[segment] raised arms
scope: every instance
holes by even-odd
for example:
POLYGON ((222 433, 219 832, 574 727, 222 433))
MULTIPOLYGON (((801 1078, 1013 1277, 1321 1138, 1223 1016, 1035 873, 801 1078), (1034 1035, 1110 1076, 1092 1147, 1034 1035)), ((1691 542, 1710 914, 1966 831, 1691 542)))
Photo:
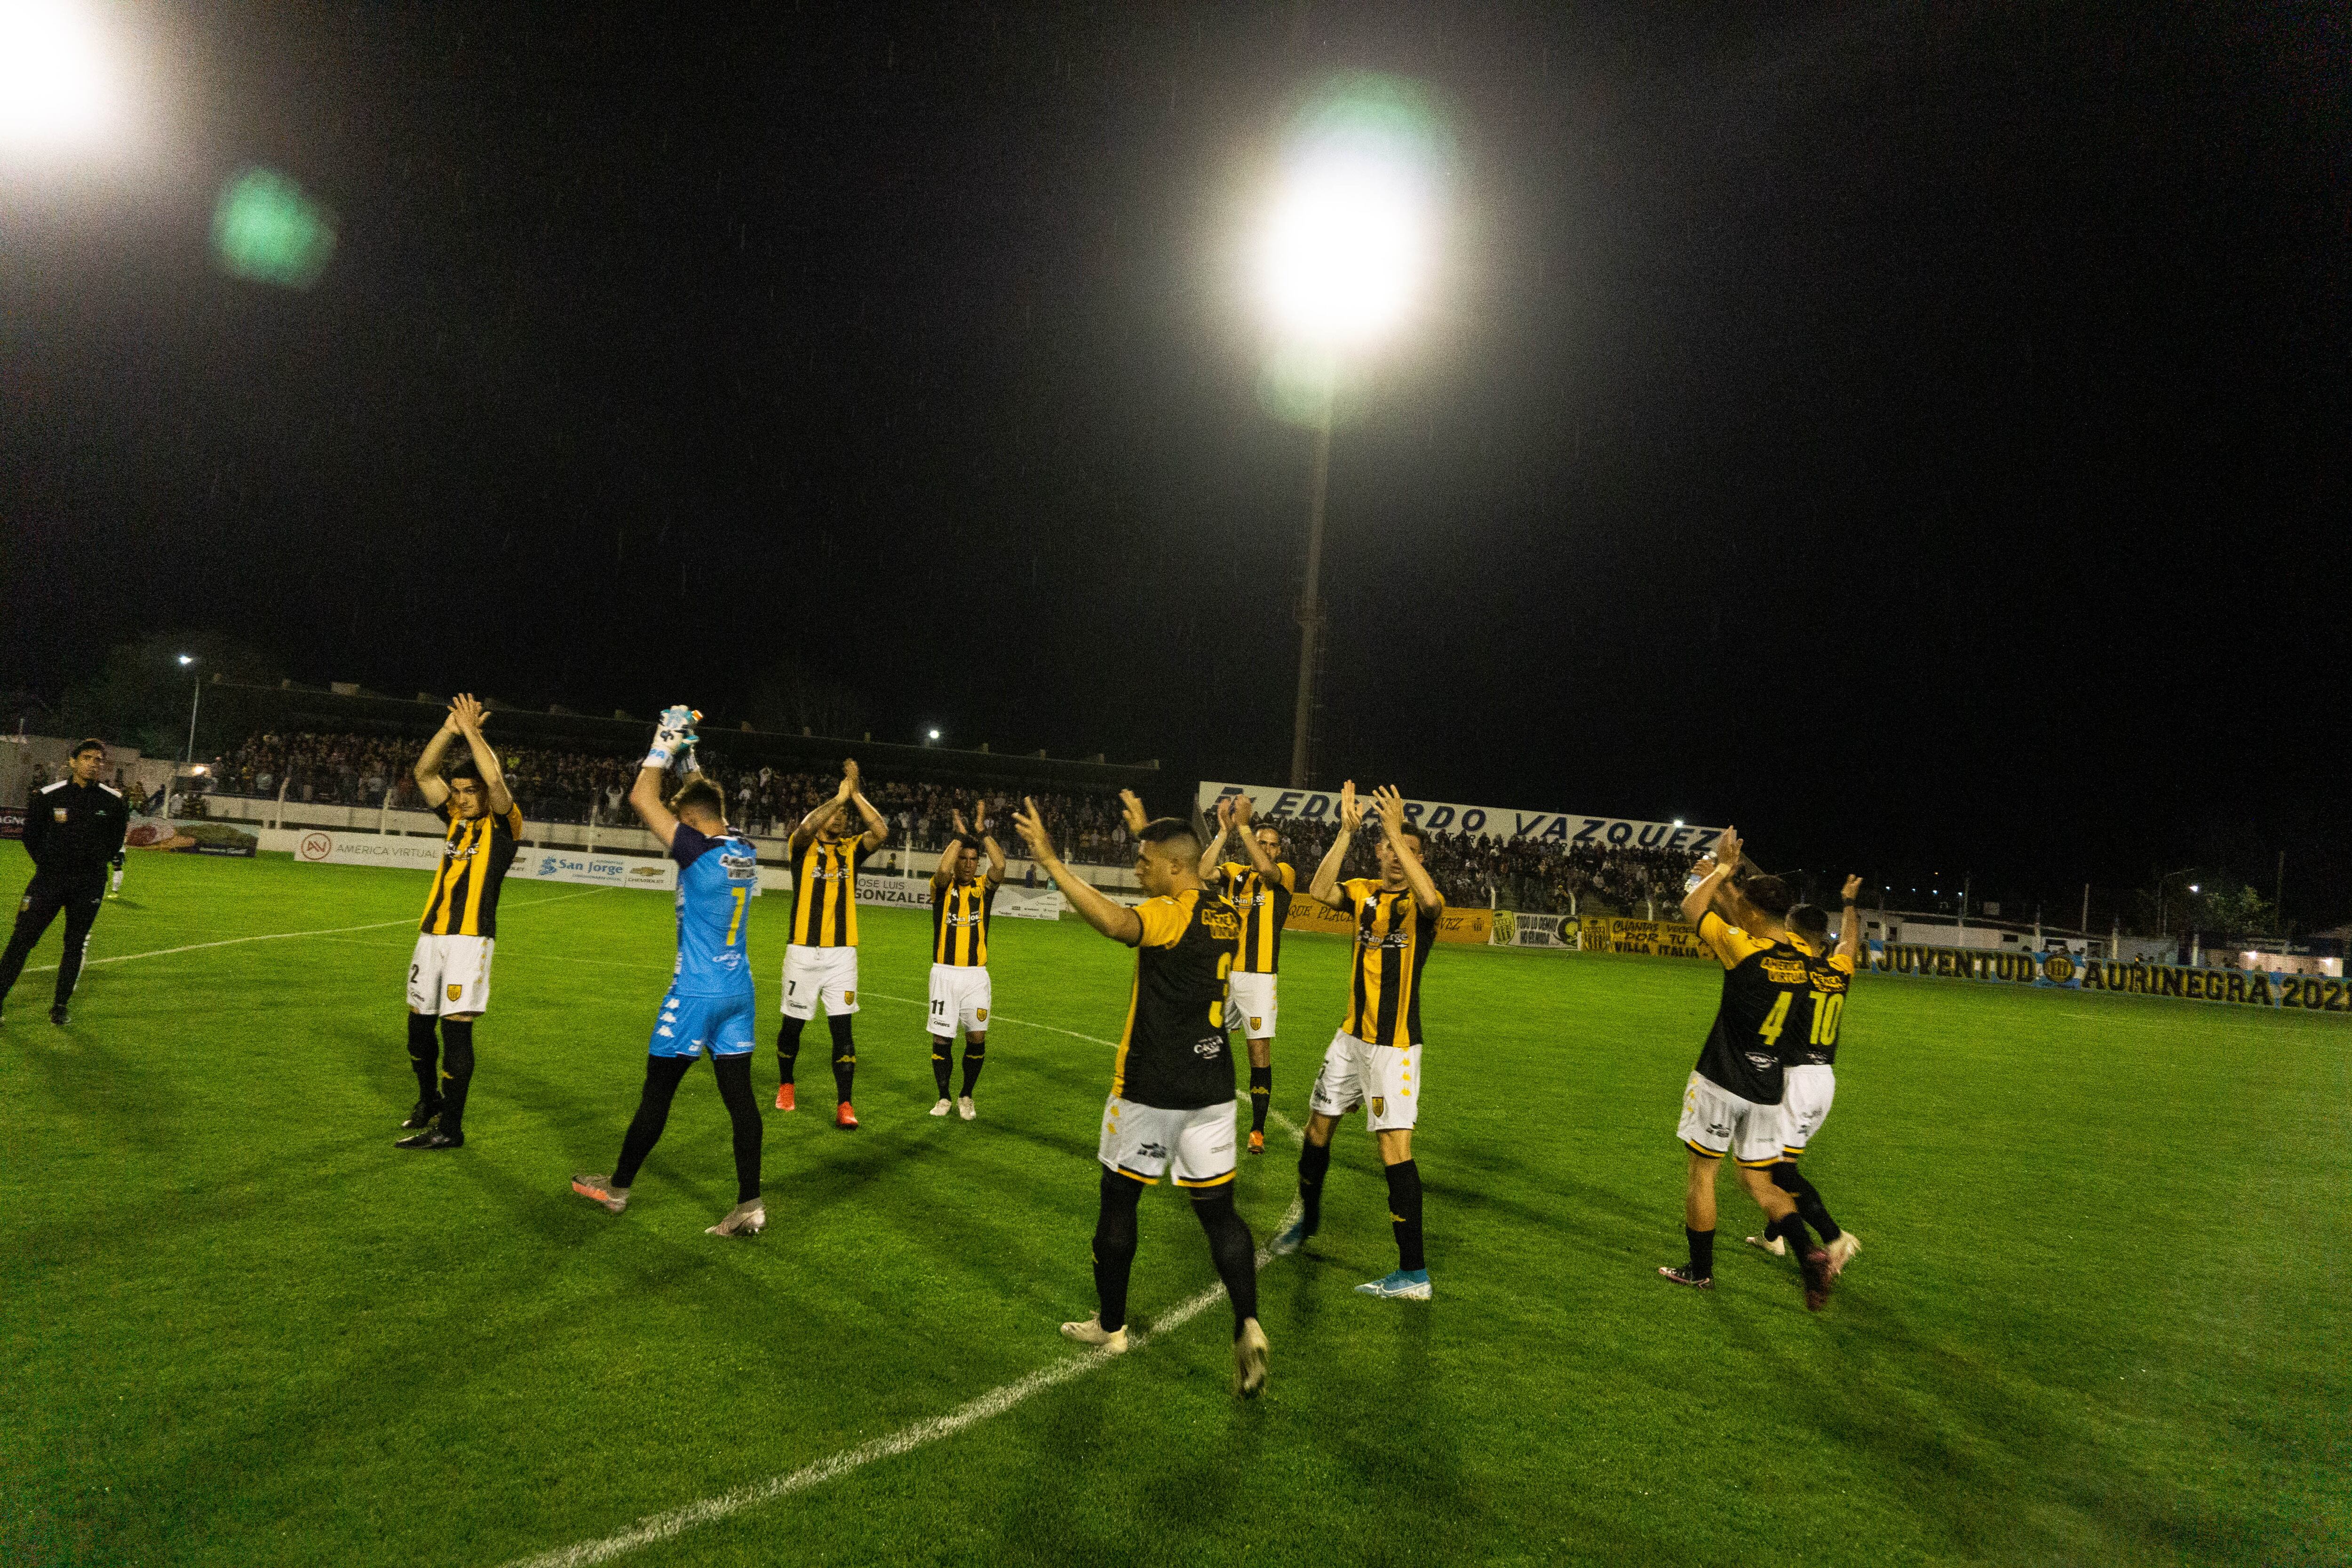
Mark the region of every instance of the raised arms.
POLYGON ((1406 835, 1407 823, 1402 794, 1393 785, 1377 788, 1375 799, 1391 848, 1400 862, 1420 914, 1434 917, 1444 910, 1444 898, 1423 864, 1414 840, 1406 835))
MULTIPOLYGON (((1024 808, 1014 815, 1014 826, 1034 861, 1044 868, 1082 918, 1104 935, 1131 947, 1139 942, 1143 934, 1142 920, 1136 912, 1106 897, 1076 875, 1060 858, 1033 799, 1024 798, 1024 808)), ((1125 795, 1138 814, 1141 809, 1131 795, 1125 795)))
POLYGON ((1339 805, 1340 826, 1330 847, 1318 866, 1308 890, 1310 899, 1332 906, 1339 883, 1339 872, 1354 836, 1361 827, 1362 812, 1351 780, 1343 783, 1339 805))
POLYGON ((1843 885, 1842 899, 1842 928, 1837 952, 1852 963, 1856 960, 1859 952, 1862 924, 1857 907, 1858 896, 1863 885, 1863 879, 1858 875, 1849 875, 1843 885))
POLYGON ((692 711, 681 706, 665 710, 649 750, 631 789, 627 799, 647 828, 667 849, 671 846, 679 823, 662 798, 661 782, 684 737, 684 726, 676 716, 692 711))
POLYGON ((1712 852, 1712 864, 1704 858, 1698 865, 1706 868, 1700 881, 1686 892, 1682 901, 1681 910, 1684 921, 1696 924, 1715 900, 1718 889, 1723 889, 1739 864, 1741 845, 1734 827, 1726 827, 1712 852))
POLYGON ((1245 800, 1246 796, 1230 796, 1218 803, 1215 810, 1216 834, 1204 848, 1197 867, 1197 873, 1204 883, 1215 883, 1221 880, 1223 848, 1227 837, 1234 828, 1233 815, 1235 800, 1245 800))
POLYGON ((446 802, 449 792, 441 773, 443 760, 451 743, 458 738, 460 733, 453 707, 441 728, 427 743, 413 768, 413 774, 422 797, 428 807, 438 807, 446 802))
POLYGON ((451 705, 454 719, 481 777, 486 802, 491 814, 502 816, 512 808, 514 803, 504 781, 503 765, 488 745, 482 731, 488 717, 488 710, 471 695, 460 693, 451 705))
POLYGON ((793 830, 788 840, 787 848, 789 854, 796 855, 806 844, 826 829, 836 816, 848 806, 857 786, 858 772, 856 763, 853 760, 845 763, 844 776, 835 796, 808 812, 793 830))
POLYGON ((1253 867, 1271 885, 1280 881, 1278 867, 1258 840, 1253 825, 1255 806, 1248 795, 1233 796, 1233 819, 1241 834, 1241 843, 1253 867))

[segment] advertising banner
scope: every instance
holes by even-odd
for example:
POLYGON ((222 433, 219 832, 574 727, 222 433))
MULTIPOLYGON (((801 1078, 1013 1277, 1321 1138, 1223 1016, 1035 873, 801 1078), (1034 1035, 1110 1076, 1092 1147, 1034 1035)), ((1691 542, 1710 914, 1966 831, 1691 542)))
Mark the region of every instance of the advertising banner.
POLYGON ((23 838, 26 817, 26 808, 19 806, 0 806, 0 839, 19 839, 23 838))
MULTIPOLYGON (((1286 931, 1315 931, 1353 938, 1355 928, 1352 919, 1302 895, 1293 900, 1283 928, 1286 931)), ((1492 912, 1484 907, 1447 908, 1440 919, 1437 940, 1447 942, 1488 944, 1492 929, 1492 912)))
MULTIPOLYGON (((861 875, 857 880, 857 900, 860 904, 915 909, 929 914, 932 907, 931 885, 928 877, 915 879, 861 875)), ((994 915, 1006 918, 1057 920, 1066 904, 1058 889, 1049 887, 1034 889, 1007 884, 1000 888, 992 907, 994 915)))
MULTIPOLYGON (((1659 848, 1695 851, 1713 842, 1721 828, 1566 813, 1409 799, 1403 805, 1408 820, 1433 831, 1547 843, 1559 847, 1659 848)), ((1219 801, 1230 795, 1248 795, 1258 816, 1311 822, 1335 821, 1338 814, 1339 792, 1295 790, 1270 785, 1202 782, 1196 799, 1203 816, 1213 817, 1219 801)), ((1370 816, 1369 786, 1360 797, 1370 816)))
POLYGON ((2321 976, 2272 975, 2257 970, 2214 969, 2130 961, 2084 959, 2062 952, 1985 952, 1901 944, 1872 945, 1870 971, 1942 976, 2000 984, 2017 984, 2206 1001, 2231 1005, 2292 1008, 2340 1013, 2352 1009, 2352 995, 2342 980, 2321 976))
POLYGON ((301 833, 293 851, 297 864, 370 865, 432 872, 441 859, 442 843, 438 838, 352 833, 316 829, 301 833))
POLYGON ((591 856, 572 849, 520 849, 508 874, 512 877, 596 886, 625 887, 658 890, 676 890, 677 867, 673 860, 635 857, 591 856))
POLYGON ((134 815, 129 819, 124 840, 124 847, 252 858, 257 852, 258 839, 248 824, 194 819, 179 819, 152 815, 134 815))

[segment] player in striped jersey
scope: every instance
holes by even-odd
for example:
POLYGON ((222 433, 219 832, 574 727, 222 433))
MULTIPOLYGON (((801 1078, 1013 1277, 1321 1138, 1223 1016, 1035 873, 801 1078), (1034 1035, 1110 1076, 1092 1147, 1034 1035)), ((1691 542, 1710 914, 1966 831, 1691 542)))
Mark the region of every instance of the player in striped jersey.
POLYGON ((782 1016, 777 1037, 781 1080, 775 1106, 782 1111, 794 1110, 794 1068, 803 1030, 822 999, 831 1036, 837 1099, 835 1126, 847 1131, 859 1126, 851 1100, 856 1061, 851 1019, 856 1011, 858 932, 856 879, 858 868, 888 839, 887 822, 858 791, 859 771, 855 760, 846 762, 837 795, 808 813, 789 837, 787 851, 794 879, 792 928, 783 967, 782 1016), (844 831, 844 817, 853 805, 865 824, 863 832, 853 837, 844 831))
MULTIPOLYGON (((928 1035, 939 1098, 929 1114, 944 1117, 951 1108, 949 1094, 951 1047, 959 1030, 965 1037, 961 1089, 952 1107, 964 1121, 975 1119, 973 1090, 984 1063, 986 1026, 992 997, 988 968, 988 935, 994 898, 1004 879, 1006 857, 992 837, 973 834, 960 811, 953 814, 954 831, 931 880, 934 920, 933 961, 929 975, 928 1035), (989 864, 983 875, 979 865, 983 848, 989 864)), ((984 803, 975 808, 975 817, 984 820, 984 803)))
POLYGON ((1218 834, 1202 855, 1200 873, 1204 883, 1218 885, 1243 915, 1243 934, 1239 955, 1231 981, 1230 1016, 1244 1030, 1249 1055, 1252 1127, 1246 1148, 1251 1154, 1262 1154, 1272 1089, 1271 1047, 1276 1027, 1278 1006, 1276 983, 1282 931, 1295 893, 1295 870, 1280 860, 1281 837, 1272 825, 1252 823, 1254 804, 1246 794, 1231 796, 1218 805, 1218 834), (1247 860, 1239 862, 1224 859, 1225 837, 1236 830, 1247 860))
POLYGON ((1200 841, 1189 824, 1171 818, 1147 820, 1139 799, 1122 791, 1127 823, 1137 842, 1136 879, 1146 900, 1132 910, 1107 897, 1062 862, 1033 798, 1013 821, 1035 864, 1049 874, 1087 924, 1138 952, 1129 1017, 1120 1041, 1098 1145, 1098 1214, 1091 1247, 1099 1310, 1088 1320, 1063 1323, 1065 1336, 1116 1355, 1129 1348, 1126 1310, 1142 1189, 1167 1174, 1189 1194, 1234 1312, 1234 1393, 1247 1397, 1261 1392, 1269 1346, 1257 1319, 1255 1253, 1249 1230, 1234 1206, 1235 1131, 1234 1075, 1223 1007, 1240 932, 1238 911, 1199 880, 1200 841))
MULTIPOLYGON (((1812 905, 1799 905, 1790 912, 1789 927, 1806 943, 1809 989, 1790 1012, 1783 1039, 1801 1043, 1785 1068, 1780 1136, 1783 1155, 1769 1172, 1774 1184, 1791 1196, 1803 1221, 1822 1237, 1827 1258, 1827 1273, 1833 1279, 1860 1249, 1859 1237, 1835 1223, 1814 1184, 1800 1171, 1798 1163, 1812 1137, 1819 1133, 1834 1100, 1834 1063, 1843 1015, 1859 955, 1861 921, 1856 905, 1864 879, 1851 875, 1843 886, 1843 931, 1833 950, 1829 946, 1826 914, 1812 905)), ((1784 1257, 1789 1249, 1784 1237, 1769 1235, 1747 1237, 1747 1243, 1784 1257)))
POLYGON ((455 699, 444 726, 427 744, 413 770, 423 799, 446 824, 444 850, 420 923, 408 978, 408 1050, 420 1097, 403 1127, 413 1131, 395 1145, 409 1150, 444 1150, 464 1145, 463 1116, 475 1068, 473 1024, 488 1007, 498 900, 504 878, 516 855, 523 817, 508 792, 499 760, 482 735, 488 710, 469 694, 455 699), (463 739, 468 753, 444 781, 441 762, 453 742, 463 739))
POLYGON ((1400 792, 1386 786, 1374 794, 1383 829, 1375 849, 1381 878, 1339 880, 1339 871, 1362 816, 1351 780, 1341 788, 1340 831, 1316 874, 1308 895, 1353 918, 1356 929, 1347 1018, 1328 1048, 1310 1098, 1310 1116, 1299 1164, 1302 1216, 1273 1241, 1276 1251, 1294 1251, 1318 1229, 1321 1190, 1330 1160, 1329 1141, 1340 1117, 1365 1104, 1385 1171, 1400 1267, 1382 1279, 1359 1286, 1358 1292, 1387 1299, 1428 1300, 1432 1294, 1423 1249, 1422 1187, 1411 1147, 1421 1089, 1421 975, 1443 915, 1444 899, 1422 862, 1423 831, 1406 819, 1400 792))

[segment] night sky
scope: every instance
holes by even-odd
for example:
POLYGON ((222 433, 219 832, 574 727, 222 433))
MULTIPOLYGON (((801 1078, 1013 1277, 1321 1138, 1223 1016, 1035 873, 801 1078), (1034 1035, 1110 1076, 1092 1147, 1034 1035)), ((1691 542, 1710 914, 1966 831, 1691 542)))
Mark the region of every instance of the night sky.
POLYGON ((1318 781, 1391 779, 1415 796, 1740 824, 1764 863, 1950 879, 2072 912, 2083 881, 2124 888, 2189 861, 2229 865, 2263 888, 2284 848, 2291 916, 2342 918, 2352 866, 2330 754, 2347 649, 2348 42, 2342 11, 2316 5, 822 6, 776 3, 690 28, 646 8, 212 5, 134 11, 155 145, 83 179, 0 174, 0 684, 56 696, 93 652, 153 629, 212 629, 261 646, 293 677, 638 712, 688 699, 725 721, 780 663, 863 692, 877 738, 1164 761, 1168 777, 1280 781, 1287 764, 1308 442, 1262 405, 1262 341, 1237 257, 1287 110, 1326 72, 1366 68, 1417 77, 1449 108, 1457 158, 1444 274, 1334 449, 1325 591, 1333 613, 1318 781), (229 279, 206 250, 214 194, 254 163, 290 174, 339 215, 338 254, 308 292, 229 279))

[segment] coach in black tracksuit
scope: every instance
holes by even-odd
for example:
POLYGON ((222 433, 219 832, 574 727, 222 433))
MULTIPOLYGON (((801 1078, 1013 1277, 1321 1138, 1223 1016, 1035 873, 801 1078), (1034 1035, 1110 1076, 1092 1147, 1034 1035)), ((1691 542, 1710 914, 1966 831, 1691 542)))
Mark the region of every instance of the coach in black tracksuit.
POLYGON ((64 950, 58 968, 51 1021, 62 1026, 68 1020, 67 1007, 83 963, 88 937, 102 902, 110 863, 121 852, 128 825, 128 805, 121 792, 97 781, 106 757, 102 742, 87 739, 74 749, 68 779, 33 791, 29 797, 23 841, 37 868, 22 899, 11 939, 0 961, 0 1005, 18 977, 33 948, 61 910, 66 919, 64 950))

